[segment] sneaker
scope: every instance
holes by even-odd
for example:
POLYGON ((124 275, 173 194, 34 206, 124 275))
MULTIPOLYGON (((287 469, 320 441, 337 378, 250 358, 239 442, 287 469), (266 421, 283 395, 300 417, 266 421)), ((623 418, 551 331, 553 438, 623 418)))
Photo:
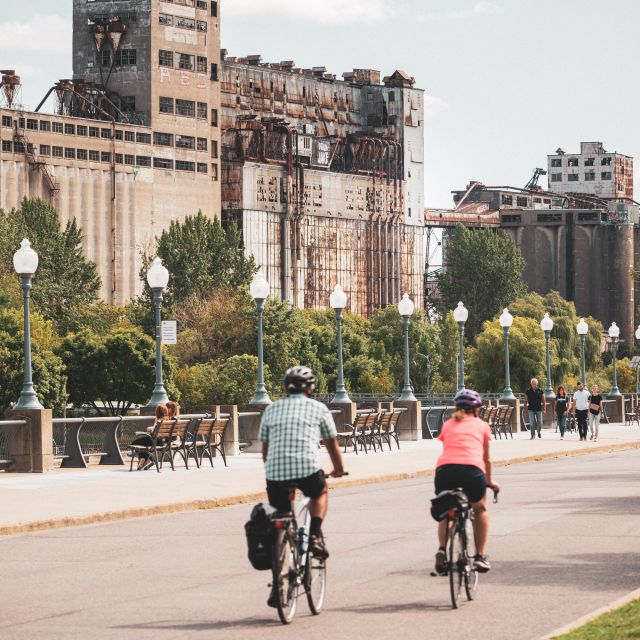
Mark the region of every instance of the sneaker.
POLYGON ((594 437, 592 433, 589 438, 591 440, 593 440, 594 437))
POLYGON ((309 538, 309 550, 312 556, 316 558, 322 559, 326 559, 329 557, 329 553, 326 547, 324 539, 322 536, 312 535, 309 538))
POLYGON ((277 599, 277 592, 273 587, 268 598, 267 603, 268 606, 273 608, 277 608, 278 604, 277 599))
POLYGON ((538 438, 541 438, 541 434, 539 431, 538 436, 538 438))
POLYGON ((562 436, 561 435, 560 440, 564 440, 564 437, 562 436))
POLYGON ((476 571, 480 573, 484 573, 488 572, 491 568, 490 562, 487 557, 479 554, 474 556, 474 567, 476 571))
POLYGON ((445 575, 448 571, 448 567, 446 557, 446 551, 443 549, 439 549, 435 556, 435 572, 440 575, 445 575))

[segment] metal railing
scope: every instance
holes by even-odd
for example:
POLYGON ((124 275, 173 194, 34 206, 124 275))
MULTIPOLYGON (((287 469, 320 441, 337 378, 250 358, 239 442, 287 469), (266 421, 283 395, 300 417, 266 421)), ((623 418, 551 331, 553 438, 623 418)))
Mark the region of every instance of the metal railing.
POLYGON ((0 469, 12 464, 13 461, 10 457, 11 446, 11 441, 18 429, 27 425, 27 420, 5 420, 0 422, 0 469))

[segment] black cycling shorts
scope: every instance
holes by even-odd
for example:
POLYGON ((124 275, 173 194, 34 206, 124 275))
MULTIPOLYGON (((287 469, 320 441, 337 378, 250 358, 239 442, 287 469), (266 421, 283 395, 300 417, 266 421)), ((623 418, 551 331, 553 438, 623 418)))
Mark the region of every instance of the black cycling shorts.
POLYGON ((435 489, 436 493, 447 490, 452 490, 461 487, 469 499, 472 503, 480 501, 485 497, 487 488, 487 479, 484 473, 480 468, 471 465, 449 464, 437 468, 435 475, 435 489))
POLYGON ((305 496, 313 499, 317 498, 324 492, 326 485, 325 475, 323 470, 319 470, 313 474, 304 478, 278 481, 267 480, 267 493, 270 505, 280 512, 288 512, 291 510, 290 497, 291 490, 294 488, 299 489, 305 496))

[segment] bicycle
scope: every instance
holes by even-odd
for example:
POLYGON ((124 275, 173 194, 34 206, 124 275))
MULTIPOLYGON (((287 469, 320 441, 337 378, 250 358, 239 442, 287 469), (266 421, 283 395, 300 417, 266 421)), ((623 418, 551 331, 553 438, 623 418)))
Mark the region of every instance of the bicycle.
MULTIPOLYGON (((463 583, 468 601, 474 600, 477 591, 479 579, 479 573, 475 568, 473 560, 475 553, 471 552, 474 539, 473 524, 474 516, 472 507, 462 488, 450 491, 442 492, 438 497, 447 507, 445 516, 450 522, 447 535, 447 572, 443 574, 432 572, 431 576, 448 575, 452 608, 457 609, 461 587, 463 583)), ((498 503, 498 492, 494 491, 493 503, 498 503)))

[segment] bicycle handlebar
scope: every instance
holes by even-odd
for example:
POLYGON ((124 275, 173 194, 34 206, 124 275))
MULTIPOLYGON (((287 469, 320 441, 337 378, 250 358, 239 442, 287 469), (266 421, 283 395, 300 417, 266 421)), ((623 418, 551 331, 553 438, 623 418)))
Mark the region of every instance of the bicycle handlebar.
MULTIPOLYGON (((325 474, 326 479, 327 478, 334 477, 331 472, 327 474, 325 474)), ((344 476, 348 476, 349 474, 350 473, 345 471, 340 477, 344 476)))
POLYGON ((494 497, 493 498, 493 504, 498 503, 498 500, 499 490, 493 490, 494 497))

